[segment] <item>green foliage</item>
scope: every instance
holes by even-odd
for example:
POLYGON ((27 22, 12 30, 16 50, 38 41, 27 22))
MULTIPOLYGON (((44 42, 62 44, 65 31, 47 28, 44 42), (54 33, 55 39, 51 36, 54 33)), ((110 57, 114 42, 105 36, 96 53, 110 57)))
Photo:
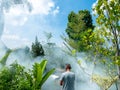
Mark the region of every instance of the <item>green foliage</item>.
POLYGON ((77 13, 79 14, 74 13, 73 11, 69 14, 68 18, 68 22, 66 30, 66 32, 68 36, 69 37, 67 41, 69 45, 78 51, 88 50, 86 48, 86 46, 90 45, 90 43, 89 39, 91 34, 92 34, 93 30, 92 18, 89 11, 87 10, 82 10, 77 13))
POLYGON ((74 48, 71 52, 72 56, 76 56, 76 50, 74 48))
POLYGON ((107 41, 111 44, 108 48, 112 53, 106 53, 108 54, 110 59, 114 61, 113 62, 117 67, 118 65, 119 69, 117 69, 118 71, 117 70, 119 77, 120 80, 120 58, 119 59, 120 55, 120 0, 98 0, 96 4, 93 9, 96 13, 95 15, 97 16, 96 21, 99 26, 99 28, 102 28, 104 33, 103 35, 105 36, 107 41))
POLYGON ((6 63, 8 57, 12 51, 10 50, 9 49, 0 61, 0 63, 4 66, 6 63))
POLYGON ((44 53, 44 52, 43 48, 39 41, 38 40, 36 36, 35 43, 32 43, 32 53, 33 57, 42 56, 46 55, 44 53))
POLYGON ((44 60, 40 63, 35 63, 33 66, 33 72, 34 84, 34 88, 36 89, 40 89, 38 88, 42 89, 41 88, 44 83, 55 70, 56 69, 51 69, 51 70, 44 74, 45 69, 47 62, 47 60, 44 60))
POLYGON ((33 66, 32 70, 28 70, 31 72, 25 71, 25 67, 22 66, 16 63, 16 62, 10 65, 12 66, 8 67, 4 67, 0 72, 0 90, 41 90, 41 88, 42 86, 49 77, 55 70, 56 69, 51 69, 50 71, 46 72, 45 73, 45 69, 47 62, 47 60, 44 60, 40 63, 35 63, 33 66))
POLYGON ((17 90, 15 89, 20 90, 32 90, 30 88, 30 84, 28 82, 27 78, 25 74, 24 67, 21 66, 16 63, 15 63, 11 65, 9 69, 8 67, 3 68, 1 72, 0 73, 0 90, 17 90))
POLYGON ((78 60, 77 64, 78 63, 80 66, 81 64, 81 60, 78 60))
POLYGON ((93 9, 96 13, 97 17, 96 22, 98 23, 99 27, 103 29, 104 35, 107 39, 110 43, 111 42, 112 45, 111 46, 113 52, 115 52, 114 57, 115 55, 120 56, 120 48, 119 43, 120 45, 120 39, 119 41, 120 37, 120 22, 119 24, 120 20, 120 3, 119 5, 120 1, 118 0, 108 0, 110 1, 106 0, 98 0, 98 1, 94 8, 93 9))
POLYGON ((94 74, 92 77, 92 79, 97 85, 101 87, 102 90, 108 90, 111 86, 111 85, 117 81, 118 80, 118 76, 111 77, 109 76, 105 77, 107 76, 102 76, 94 74))

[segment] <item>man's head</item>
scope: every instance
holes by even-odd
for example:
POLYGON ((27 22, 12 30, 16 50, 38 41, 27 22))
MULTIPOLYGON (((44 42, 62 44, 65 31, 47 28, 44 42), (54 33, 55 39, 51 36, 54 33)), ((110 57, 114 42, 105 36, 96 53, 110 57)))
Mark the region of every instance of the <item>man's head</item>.
POLYGON ((72 69, 71 68, 71 65, 70 64, 66 64, 66 65, 65 69, 68 70, 72 69))

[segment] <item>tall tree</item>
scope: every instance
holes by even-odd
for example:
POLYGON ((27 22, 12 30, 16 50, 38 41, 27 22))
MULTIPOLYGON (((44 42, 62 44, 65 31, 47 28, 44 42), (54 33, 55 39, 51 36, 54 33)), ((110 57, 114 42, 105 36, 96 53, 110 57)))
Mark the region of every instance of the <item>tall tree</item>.
POLYGON ((38 40, 36 35, 35 42, 36 43, 32 43, 32 53, 34 57, 40 56, 44 56, 44 51, 42 46, 38 40))
POLYGON ((110 33, 105 35, 109 43, 110 41, 111 43, 110 50, 111 48, 112 52, 114 52, 114 60, 117 65, 119 65, 118 67, 118 71, 119 77, 120 79, 120 0, 98 0, 96 4, 93 8, 94 11, 97 16, 96 22, 98 23, 99 27, 103 27, 103 26, 105 27, 104 32, 108 33, 110 33))
POLYGON ((90 45, 90 41, 89 40, 91 39, 89 39, 94 27, 93 26, 92 22, 92 18, 89 11, 87 10, 82 10, 77 13, 77 14, 72 11, 69 15, 68 17, 68 21, 67 25, 66 32, 69 38, 67 41, 70 46, 79 51, 87 50, 86 47, 86 46, 90 45))

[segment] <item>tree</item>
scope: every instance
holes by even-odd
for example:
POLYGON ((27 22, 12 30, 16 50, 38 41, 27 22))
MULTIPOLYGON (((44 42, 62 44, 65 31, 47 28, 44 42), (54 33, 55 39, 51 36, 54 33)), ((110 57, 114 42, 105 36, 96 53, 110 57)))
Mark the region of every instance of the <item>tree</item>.
POLYGON ((113 51, 113 56, 114 58, 113 59, 116 64, 119 65, 118 71, 119 77, 120 79, 120 3, 119 5, 120 1, 120 0, 98 0, 96 4, 93 8, 93 10, 97 13, 94 15, 97 15, 96 23, 97 22, 100 28, 101 27, 103 28, 104 25, 104 29, 103 29, 105 33, 105 35, 104 35, 107 39, 108 42, 111 42, 111 45, 109 49, 111 49, 112 53, 113 51))
POLYGON ((44 53, 44 52, 43 48, 39 41, 38 40, 36 36, 35 43, 32 43, 32 51, 33 57, 42 56, 46 55, 44 53))
POLYGON ((89 40, 91 34, 93 31, 94 26, 93 26, 92 22, 92 18, 89 11, 87 10, 82 10, 77 13, 77 14, 72 11, 69 15, 68 18, 68 22, 66 30, 66 32, 68 36, 68 37, 67 41, 69 45, 78 51, 88 50, 86 48, 86 46, 90 45, 90 40, 89 42, 90 38, 89 40))
MULTIPOLYGON (((97 17, 96 21, 100 29, 101 27, 104 33, 105 38, 106 36, 106 41, 110 43, 109 48, 109 49, 112 53, 113 54, 109 55, 109 57, 112 61, 113 59, 113 63, 117 68, 117 74, 119 77, 120 80, 120 3, 119 5, 120 1, 120 0, 98 0, 94 7, 93 8, 94 11, 96 16, 97 16, 97 17)), ((117 85, 116 83, 116 89, 119 90, 118 86, 117 85)))

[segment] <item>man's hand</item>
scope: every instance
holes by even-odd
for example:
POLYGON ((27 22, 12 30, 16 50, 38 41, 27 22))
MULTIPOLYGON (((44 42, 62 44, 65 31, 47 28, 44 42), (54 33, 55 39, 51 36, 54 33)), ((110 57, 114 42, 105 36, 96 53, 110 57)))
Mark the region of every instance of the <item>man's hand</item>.
POLYGON ((63 85, 63 81, 60 81, 60 85, 62 86, 63 85))

